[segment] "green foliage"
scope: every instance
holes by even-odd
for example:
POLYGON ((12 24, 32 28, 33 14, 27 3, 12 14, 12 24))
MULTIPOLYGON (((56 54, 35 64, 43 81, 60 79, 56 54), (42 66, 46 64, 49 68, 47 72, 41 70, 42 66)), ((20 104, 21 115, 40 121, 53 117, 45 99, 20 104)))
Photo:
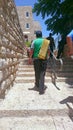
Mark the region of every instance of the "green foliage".
POLYGON ((25 44, 27 47, 30 47, 31 43, 32 42, 26 41, 25 44))
POLYGON ((47 16, 45 23, 47 26, 47 30, 51 30, 53 33, 54 34, 59 32, 59 33, 64 35, 65 37, 73 28, 73 0, 36 0, 38 1, 34 4, 33 13, 36 13, 37 17, 40 13, 41 14, 43 19, 47 16))

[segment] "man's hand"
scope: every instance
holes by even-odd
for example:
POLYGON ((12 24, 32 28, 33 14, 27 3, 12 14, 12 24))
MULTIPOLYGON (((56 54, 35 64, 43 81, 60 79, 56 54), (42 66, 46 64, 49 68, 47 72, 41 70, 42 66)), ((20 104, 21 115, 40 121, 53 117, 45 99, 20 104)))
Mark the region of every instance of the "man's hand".
POLYGON ((28 64, 32 64, 32 58, 29 58, 28 60, 28 64))

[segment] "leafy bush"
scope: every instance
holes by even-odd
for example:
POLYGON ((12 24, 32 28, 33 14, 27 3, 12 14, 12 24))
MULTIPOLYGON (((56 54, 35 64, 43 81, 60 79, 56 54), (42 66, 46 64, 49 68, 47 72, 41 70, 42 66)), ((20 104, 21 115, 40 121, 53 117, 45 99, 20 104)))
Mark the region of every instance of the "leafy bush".
POLYGON ((26 41, 25 44, 27 47, 30 47, 31 43, 32 42, 26 41))

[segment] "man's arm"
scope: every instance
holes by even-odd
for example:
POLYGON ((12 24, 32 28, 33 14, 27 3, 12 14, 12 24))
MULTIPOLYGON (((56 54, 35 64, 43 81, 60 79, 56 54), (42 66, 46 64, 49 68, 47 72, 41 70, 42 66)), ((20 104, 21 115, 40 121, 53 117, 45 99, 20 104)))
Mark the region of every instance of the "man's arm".
POLYGON ((29 58, 32 58, 33 54, 33 49, 30 49, 30 53, 29 58))
POLYGON ((34 50, 34 40, 31 44, 30 53, 30 58, 32 58, 34 50))
POLYGON ((32 62, 32 58, 34 50, 34 43, 32 41, 31 46, 29 56, 29 64, 33 63, 32 62))

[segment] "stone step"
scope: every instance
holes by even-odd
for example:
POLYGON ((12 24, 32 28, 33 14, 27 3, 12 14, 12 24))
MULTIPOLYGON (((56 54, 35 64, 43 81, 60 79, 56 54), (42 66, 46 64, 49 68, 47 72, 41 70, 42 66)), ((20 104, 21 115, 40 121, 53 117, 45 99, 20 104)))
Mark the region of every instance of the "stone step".
POLYGON ((39 92, 33 89, 34 85, 34 83, 20 83, 20 84, 15 82, 13 87, 12 87, 5 97, 5 99, 1 101, 0 106, 0 130, 73 130, 73 111, 72 107, 73 105, 71 102, 72 98, 73 99, 72 95, 71 97, 69 96, 73 94, 72 93, 72 88, 66 84, 62 82, 63 83, 58 83, 57 82, 57 87, 56 86, 49 82, 46 84, 47 88, 44 94, 43 95, 39 95, 39 92), (57 88, 58 86, 59 90, 59 92, 57 88))
POLYGON ((73 66, 63 66, 62 71, 72 71, 73 73, 73 66))
MULTIPOLYGON (((73 67, 68 66, 70 67, 65 67, 61 68, 55 67, 54 70, 56 70, 58 72, 68 72, 73 73, 73 67)), ((26 71, 30 72, 34 71, 34 68, 33 67, 29 68, 28 68, 22 67, 24 68, 19 68, 18 71, 21 72, 28 72, 26 71)), ((48 66, 47 71, 49 71, 49 72, 53 70, 50 66, 49 68, 48 66)))
MULTIPOLYGON (((18 70, 17 75, 16 82, 20 82, 22 83, 25 82, 25 83, 29 82, 27 83, 32 82, 30 83, 34 82, 34 78, 35 78, 34 74, 34 70, 33 65, 32 66, 31 64, 29 69, 29 65, 23 65, 25 66, 21 65, 18 70), (22 67, 24 68, 21 68, 22 67)), ((62 71, 56 70, 56 73, 57 77, 56 82, 60 82, 58 81, 63 82, 61 81, 65 82, 67 79, 69 82, 73 82, 73 71, 71 70, 63 69, 62 71)), ((46 73, 45 82, 52 82, 51 75, 52 77, 52 70, 51 69, 47 69, 46 73)))
MULTIPOLYGON (((24 68, 24 67, 29 68, 33 67, 32 63, 31 65, 26 64, 22 65, 24 64, 21 65, 20 63, 19 68, 21 67, 24 68)), ((63 66, 67 66, 65 67, 69 66, 73 66, 73 62, 71 63, 63 63, 63 66)), ((60 66, 60 63, 57 63, 54 65, 59 66, 60 66)), ((48 67, 49 66, 52 64, 48 63, 48 67)))
POLYGON ((73 60, 68 61, 70 60, 63 60, 63 63, 66 64, 67 63, 68 64, 73 63, 73 60))
MULTIPOLYGON (((50 73, 55 72, 58 74, 64 74, 64 73, 68 75, 69 73, 69 75, 72 74, 73 76, 73 69, 72 68, 70 69, 64 68, 66 69, 53 69, 47 68, 46 73, 50 73)), ((27 75, 27 74, 31 75, 32 74, 33 76, 34 72, 34 69, 33 68, 29 69, 31 68, 26 69, 28 68, 22 69, 22 68, 18 70, 17 73, 18 74, 23 74, 27 75)))
MULTIPOLYGON (((70 67, 66 66, 68 67, 64 67, 60 68, 56 67, 54 69, 58 71, 73 71, 73 67, 69 66, 70 67)), ((18 71, 34 71, 34 68, 33 67, 29 68, 26 68, 22 67, 24 68, 19 68, 18 71)), ((47 67, 47 70, 53 70, 53 68, 49 67, 47 67)))
POLYGON ((65 71, 56 71, 57 75, 60 76, 73 77, 73 71, 69 71, 63 70, 65 71))
POLYGON ((34 88, 34 83, 29 83, 29 84, 27 83, 23 84, 25 83, 20 84, 18 83, 14 83, 14 85, 6 95, 4 100, 0 103, 0 117, 5 116, 10 116, 8 115, 16 117, 22 116, 22 115, 27 117, 28 116, 39 116, 39 114, 43 116, 48 114, 49 117, 51 115, 55 116, 60 115, 58 116, 63 115, 63 116, 69 113, 69 107, 73 108, 73 104, 71 104, 73 97, 69 95, 72 95, 72 88, 69 87, 71 86, 67 84, 63 82, 61 83, 57 83, 57 87, 60 89, 58 90, 54 84, 50 83, 45 83, 46 87, 45 93, 42 95, 39 94, 39 91, 34 88))
MULTIPOLYGON (((27 72, 25 72, 21 71, 23 72, 18 72, 17 76, 20 77, 30 77, 35 76, 34 71, 30 72, 25 71, 27 72)), ((73 77, 73 73, 64 71, 65 72, 58 72, 60 71, 56 72, 56 75, 59 77, 73 77)), ((46 76, 51 76, 52 74, 51 70, 50 72, 49 70, 47 73, 46 71, 46 76)))
MULTIPOLYGON (((63 71, 65 72, 61 72, 57 71, 59 72, 56 71, 55 73, 57 76, 58 77, 64 77, 69 78, 67 77, 72 78, 73 76, 73 72, 67 72, 63 71)), ((51 76, 52 73, 53 75, 53 73, 48 72, 47 76, 51 76)))
MULTIPOLYGON (((68 65, 73 65, 73 60, 72 59, 70 60, 63 60, 63 66, 68 66, 66 65, 70 66, 68 65)), ((24 67, 24 65, 31 66, 31 64, 28 64, 28 60, 27 63, 25 62, 19 65, 23 65, 24 67)), ((55 64, 58 66, 60 66, 60 62, 59 61, 55 61, 55 64)), ((51 64, 49 60, 48 62, 49 66, 51 64)), ((32 65, 33 67, 33 64, 32 65)))
MULTIPOLYGON (((54 70, 58 73, 59 71, 59 73, 63 72, 64 73, 65 72, 70 73, 68 72, 73 73, 73 66, 69 67, 71 66, 67 67, 68 68, 64 67, 60 68, 54 67, 56 68, 47 67, 47 70, 45 71, 50 72, 54 70)), ((20 67, 19 69, 18 67, 18 72, 33 72, 34 70, 34 68, 33 67, 29 68, 25 67, 20 67)))
MULTIPOLYGON (((18 69, 21 70, 26 70, 24 69, 31 70, 29 69, 33 70, 34 70, 34 69, 33 65, 28 66, 30 65, 21 65, 21 67, 20 65, 18 69)), ((62 66, 62 70, 73 70, 73 64, 68 65, 67 63, 66 65, 64 65, 62 66)), ((49 64, 47 67, 47 69, 52 69, 52 68, 49 64)), ((59 69, 60 69, 60 66, 57 66, 57 65, 53 68, 59 69)))
MULTIPOLYGON (((21 77, 16 77, 15 82, 18 83, 34 83, 35 81, 35 77, 25 77, 27 78, 21 77)), ((57 82, 64 82, 71 83, 69 82, 73 83, 73 77, 56 77, 58 78, 54 81, 57 82)), ((45 77, 45 81, 46 83, 53 82, 53 79, 50 77, 45 77)))
POLYGON ((34 68, 19 68, 18 71, 34 71, 34 68))
MULTIPOLYGON (((25 118, 24 113, 21 117, 21 115, 17 116, 14 116, 14 115, 10 117, 8 116, 0 118, 0 129, 3 130, 73 130, 73 123, 69 117, 70 116, 58 116, 60 115, 56 116, 48 116, 48 113, 46 117, 43 112, 43 116, 41 115, 42 116, 32 116, 34 115, 30 116, 26 116, 25 118)), ((19 112, 21 113, 20 110, 19 112)), ((40 115, 40 113, 38 114, 40 115)))
POLYGON ((19 116, 24 117, 29 117, 36 116, 41 117, 42 115, 42 117, 46 116, 50 117, 48 116, 67 116, 69 111, 68 110, 67 108, 57 109, 52 109, 54 108, 50 109, 34 109, 30 110, 32 109, 27 110, 29 109, 19 110, 0 110, 0 118, 3 117, 21 117, 19 116))
MULTIPOLYGON (((59 62, 56 62, 55 70, 57 77, 56 82, 60 82, 59 81, 61 82, 64 81, 64 82, 68 80, 68 81, 73 82, 73 63, 72 65, 73 61, 73 60, 69 58, 70 59, 66 58, 67 59, 63 59, 63 65, 61 71, 59 67, 61 66, 60 65, 59 62)), ((32 82, 30 83, 34 82, 35 78, 34 80, 35 76, 34 78, 34 69, 33 65, 31 65, 25 64, 25 62, 22 62, 22 64, 20 64, 18 70, 17 75, 16 82, 29 82, 27 83, 32 82)), ((53 69, 49 66, 51 65, 49 63, 47 69, 46 73, 45 82, 50 82, 53 80, 51 78, 53 69)), ((26 59, 26 63, 27 63, 28 63, 28 59, 26 59)))
POLYGON ((73 58, 69 58, 71 57, 67 58, 62 58, 63 61, 73 61, 73 58))
POLYGON ((19 65, 19 68, 33 68, 33 65, 19 65))

